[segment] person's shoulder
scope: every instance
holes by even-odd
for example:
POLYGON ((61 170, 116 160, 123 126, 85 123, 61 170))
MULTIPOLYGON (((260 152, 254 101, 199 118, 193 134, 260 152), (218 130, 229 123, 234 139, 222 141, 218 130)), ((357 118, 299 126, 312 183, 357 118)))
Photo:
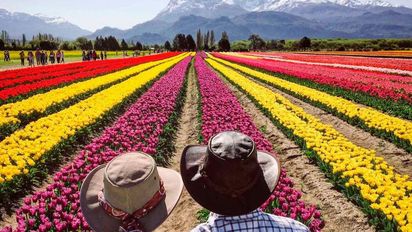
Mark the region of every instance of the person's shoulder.
POLYGON ((308 232, 310 231, 308 227, 302 223, 293 219, 285 217, 273 215, 273 214, 264 213, 262 214, 269 218, 274 222, 274 224, 280 228, 287 229, 292 229, 292 231, 303 232, 308 232))
POLYGON ((201 224, 192 229, 191 232, 210 232, 211 230, 207 223, 202 223, 204 224, 201 224))

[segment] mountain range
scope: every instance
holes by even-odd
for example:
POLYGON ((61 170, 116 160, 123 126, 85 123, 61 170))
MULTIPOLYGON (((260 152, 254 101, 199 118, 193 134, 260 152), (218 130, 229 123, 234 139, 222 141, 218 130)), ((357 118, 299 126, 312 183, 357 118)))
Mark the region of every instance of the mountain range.
POLYGON ((49 17, 38 14, 34 15, 23 13, 13 13, 8 11, 4 9, 0 9, 0 30, 6 30, 9 34, 10 38, 21 38, 23 33, 30 39, 34 35, 41 33, 45 33, 54 35, 62 38, 71 40, 81 36, 87 35, 93 33, 77 26, 60 17, 49 17))
MULTIPOLYGON (((129 29, 125 30, 109 27, 105 27, 97 30, 92 34, 61 19, 35 16, 49 28, 53 27, 65 26, 66 30, 55 35, 66 37, 68 31, 76 31, 68 33, 75 37, 86 34, 88 38, 111 35, 131 41, 139 41, 146 44, 162 43, 166 40, 171 40, 176 33, 194 34, 199 28, 203 31, 214 30, 218 37, 221 32, 227 31, 231 40, 246 39, 250 34, 255 33, 266 39, 291 39, 306 36, 320 38, 331 38, 335 37, 348 38, 399 38, 412 37, 412 9, 406 7, 393 5, 383 0, 170 0, 169 4, 153 19, 144 23, 138 24, 129 29), (69 30, 69 26, 74 27, 69 30)), ((0 29, 2 29, 4 24, 12 24, 15 32, 21 29, 14 24, 0 20, 0 29)), ((5 12, 0 10, 0 19, 5 12)), ((21 13, 13 13, 14 16, 21 13)))

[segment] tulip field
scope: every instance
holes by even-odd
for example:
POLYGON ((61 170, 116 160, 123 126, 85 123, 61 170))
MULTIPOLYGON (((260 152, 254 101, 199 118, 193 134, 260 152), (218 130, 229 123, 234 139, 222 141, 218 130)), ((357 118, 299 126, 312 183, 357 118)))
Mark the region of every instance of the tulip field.
MULTIPOLYGON (((319 185, 331 183, 336 196, 342 196, 350 207, 359 210, 365 217, 365 226, 377 231, 412 231, 412 166, 397 161, 408 162, 412 153, 412 59, 359 57, 271 52, 223 53, 169 52, 140 57, 75 63, 0 71, 0 231, 90 231, 80 209, 79 192, 83 180, 91 170, 125 152, 142 151, 153 156, 158 165, 168 167, 177 153, 174 142, 179 134, 182 113, 188 92, 197 92, 198 102, 190 107, 196 107, 192 129, 197 135, 199 143, 206 144, 209 138, 222 131, 235 130, 249 135, 255 142, 258 149, 270 152, 282 160, 283 152, 272 142, 277 139, 269 135, 268 129, 258 126, 257 118, 250 114, 244 99, 248 99, 258 115, 266 120, 295 145, 296 155, 301 154, 307 161, 302 165, 315 166, 321 175, 319 185), (367 133, 369 139, 362 142, 355 140, 345 132, 351 127, 359 133, 367 133), (391 145, 400 152, 389 153, 378 149, 377 142, 391 145), (316 114, 315 109, 342 123, 339 127, 316 114), (190 87, 188 78, 194 78, 196 84, 190 87)), ((323 201, 305 190, 305 179, 298 178, 293 167, 285 164, 282 168, 280 180, 273 194, 260 208, 264 211, 300 221, 313 231, 339 231, 339 224, 330 226, 340 214, 333 213, 333 207, 318 203, 323 201)), ((179 215, 171 214, 172 220, 179 221, 179 215)), ((321 191, 319 187, 312 186, 312 192, 321 191)))

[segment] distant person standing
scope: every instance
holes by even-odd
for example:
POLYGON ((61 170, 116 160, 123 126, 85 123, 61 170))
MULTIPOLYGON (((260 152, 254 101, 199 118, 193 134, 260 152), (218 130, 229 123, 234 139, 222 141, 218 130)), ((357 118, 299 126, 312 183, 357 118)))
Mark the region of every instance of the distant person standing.
POLYGON ((45 53, 43 49, 40 54, 40 58, 42 66, 43 65, 45 65, 45 60, 46 56, 45 58, 45 53))
POLYGON ((20 55, 21 65, 24 66, 25 56, 23 49, 19 54, 20 55))
POLYGON ((10 54, 9 50, 6 50, 6 61, 10 61, 11 59, 10 58, 10 54))
POLYGON ((3 54, 4 52, 4 61, 7 62, 7 50, 4 50, 3 54))
POLYGON ((32 51, 29 51, 28 53, 28 57, 29 67, 34 67, 34 55, 32 51))
POLYGON ((102 50, 100 53, 100 59, 103 60, 104 59, 104 55, 102 50))
POLYGON ((57 62, 58 63, 60 63, 61 59, 61 50, 59 49, 56 54, 57 62))
POLYGON ((45 58, 44 56, 45 62, 46 66, 48 63, 48 55, 47 51, 43 52, 45 53, 45 58))
POLYGON ((36 61, 37 65, 40 65, 41 63, 41 53, 39 48, 37 48, 35 54, 36 61))
POLYGON ((86 61, 86 52, 84 49, 82 52, 82 61, 86 61))
POLYGON ((107 58, 107 51, 104 51, 104 56, 106 60, 107 58))
POLYGON ((49 59, 50 59, 51 64, 54 64, 55 62, 55 55, 54 51, 50 51, 49 59))
POLYGON ((62 49, 61 54, 61 63, 64 63, 64 52, 62 49))
POLYGON ((96 61, 97 59, 97 54, 95 50, 93 50, 92 55, 93 60, 96 61))

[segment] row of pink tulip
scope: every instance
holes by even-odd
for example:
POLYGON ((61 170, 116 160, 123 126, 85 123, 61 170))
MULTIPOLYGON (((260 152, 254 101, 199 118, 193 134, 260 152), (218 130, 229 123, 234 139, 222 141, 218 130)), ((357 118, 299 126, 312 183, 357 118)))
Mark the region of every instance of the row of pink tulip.
MULTIPOLYGON (((201 97, 202 121, 201 135, 206 141, 215 134, 224 131, 233 130, 241 132, 250 136, 255 142, 258 149, 269 152, 273 152, 272 144, 266 139, 254 124, 251 118, 244 110, 234 95, 219 77, 206 64, 202 57, 198 56, 195 61, 195 66, 198 77, 201 97)), ((294 189, 292 180, 288 178, 285 169, 282 169, 280 180, 272 196, 262 205, 262 209, 281 216, 290 217, 301 221, 310 227, 311 231, 319 231, 325 226, 320 213, 314 206, 308 205, 300 199, 302 194, 299 190, 294 189)))
MULTIPOLYGON (((65 166, 55 174, 53 183, 47 186, 46 190, 35 192, 32 196, 24 198, 24 203, 16 212, 17 227, 14 231, 83 231, 89 229, 80 209, 79 200, 79 191, 83 180, 91 170, 102 164, 106 163, 116 156, 125 152, 142 151, 152 155, 156 155, 159 142, 159 138, 163 131, 164 126, 168 123, 169 118, 175 110, 176 103, 179 95, 182 91, 187 68, 192 57, 188 57, 174 67, 163 77, 158 81, 128 109, 126 113, 117 119, 113 125, 105 129, 103 133, 80 151, 73 161, 65 166)), ((13 231, 9 226, 0 231, 13 231)))

